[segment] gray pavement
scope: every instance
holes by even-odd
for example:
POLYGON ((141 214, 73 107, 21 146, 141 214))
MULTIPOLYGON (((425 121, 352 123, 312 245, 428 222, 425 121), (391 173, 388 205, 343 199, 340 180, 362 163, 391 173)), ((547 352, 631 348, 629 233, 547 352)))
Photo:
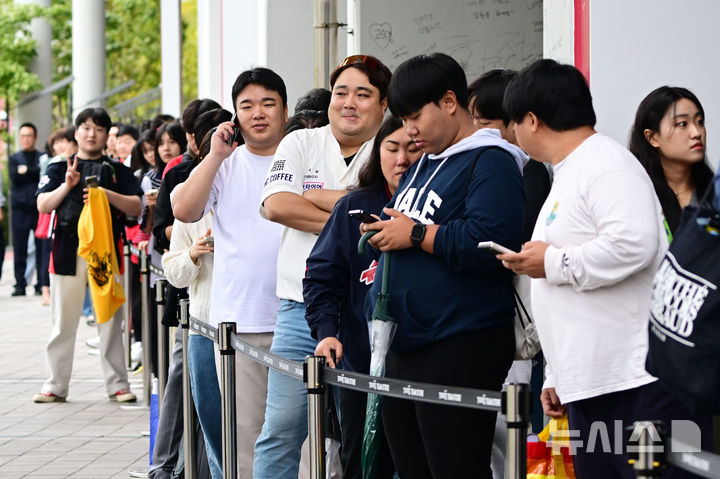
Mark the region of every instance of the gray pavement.
MULTIPOLYGON (((33 287, 27 287, 28 297, 10 297, 14 280, 12 270, 12 253, 9 247, 0 282, 0 326, 3 332, 0 336, 0 479, 29 478, 128 478, 128 471, 147 468, 149 438, 141 434, 149 429, 149 411, 141 407, 129 408, 108 400, 103 384, 99 356, 89 354, 85 340, 96 335, 96 330, 82 321, 78 329, 72 378, 67 403, 34 404, 31 397, 39 390, 45 378, 44 349, 50 330, 50 306, 42 306, 40 297, 32 295, 33 287)), ((138 397, 138 405, 142 405, 142 376, 131 376, 131 387, 138 397)))

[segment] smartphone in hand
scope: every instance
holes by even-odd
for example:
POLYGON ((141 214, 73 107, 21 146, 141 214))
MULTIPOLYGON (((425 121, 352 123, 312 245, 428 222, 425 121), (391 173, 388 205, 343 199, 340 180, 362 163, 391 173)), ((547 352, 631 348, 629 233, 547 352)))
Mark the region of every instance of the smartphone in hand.
POLYGON ((361 209, 352 210, 348 211, 348 215, 353 218, 358 220, 363 223, 373 223, 379 220, 378 219, 361 209))
POLYGON ((235 141, 236 143, 240 130, 237 124, 237 112, 235 111, 230 121, 233 123, 233 130, 232 134, 228 140, 227 139, 227 144, 228 146, 232 146, 235 141))
POLYGON ((511 254, 516 252, 508 248, 498 244, 491 241, 486 241, 478 243, 477 247, 481 249, 488 249, 492 253, 496 255, 499 254, 511 254))

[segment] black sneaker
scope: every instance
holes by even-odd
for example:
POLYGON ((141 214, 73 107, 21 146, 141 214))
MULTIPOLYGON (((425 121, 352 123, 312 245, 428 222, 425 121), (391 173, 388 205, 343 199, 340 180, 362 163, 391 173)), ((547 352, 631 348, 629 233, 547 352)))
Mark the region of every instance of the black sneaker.
POLYGON ((23 289, 18 289, 16 288, 11 294, 11 296, 15 297, 18 296, 26 296, 26 291, 23 289))

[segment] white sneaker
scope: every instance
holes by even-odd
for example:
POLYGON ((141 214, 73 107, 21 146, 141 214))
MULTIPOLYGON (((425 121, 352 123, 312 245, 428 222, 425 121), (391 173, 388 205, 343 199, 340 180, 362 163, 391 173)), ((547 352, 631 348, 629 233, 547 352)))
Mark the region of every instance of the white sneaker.
POLYGON ((87 347, 88 346, 92 348, 98 348, 99 346, 100 339, 99 336, 95 336, 97 337, 90 338, 86 340, 87 347))
POLYGON ((136 342, 132 343, 131 348, 130 357, 131 355, 131 361, 136 362, 142 361, 143 353, 142 343, 139 341, 136 342))

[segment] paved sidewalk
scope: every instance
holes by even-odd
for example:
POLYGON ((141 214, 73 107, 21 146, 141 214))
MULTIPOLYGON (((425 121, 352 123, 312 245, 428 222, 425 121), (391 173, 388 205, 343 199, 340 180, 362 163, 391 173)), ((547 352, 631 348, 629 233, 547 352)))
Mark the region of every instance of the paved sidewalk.
MULTIPOLYGON (((26 288, 30 296, 22 297, 10 297, 14 280, 12 270, 12 255, 9 247, 0 282, 0 326, 3 332, 0 336, 0 479, 29 478, 128 478, 128 471, 145 467, 148 463, 148 437, 143 437, 141 433, 149 429, 149 411, 143 408, 128 409, 108 400, 104 388, 98 355, 89 355, 85 340, 96 335, 96 330, 81 321, 78 330, 72 379, 67 403, 35 404, 31 398, 40 388, 45 378, 44 351, 51 323, 49 306, 42 306, 40 297, 32 295, 33 287, 26 288)), ((142 405, 142 381, 140 376, 131 376, 131 388, 138 396, 138 405, 142 405)))

